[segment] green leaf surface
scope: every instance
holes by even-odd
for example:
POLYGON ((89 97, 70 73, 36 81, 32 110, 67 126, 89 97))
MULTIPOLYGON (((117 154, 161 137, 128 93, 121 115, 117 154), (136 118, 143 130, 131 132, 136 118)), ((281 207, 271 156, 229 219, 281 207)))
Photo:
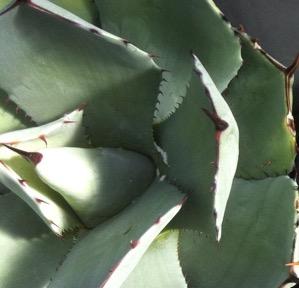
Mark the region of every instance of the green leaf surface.
POLYGON ((228 103, 235 117, 239 127, 240 133, 240 157, 236 176, 247 179, 260 179, 270 176, 284 175, 291 171, 294 164, 295 152, 295 139, 288 126, 288 119, 292 103, 291 94, 287 89, 291 89, 291 87, 286 88, 287 82, 286 71, 279 64, 272 61, 260 51, 259 47, 250 41, 246 35, 241 36, 243 65, 239 72, 237 77, 233 79, 225 93, 225 99, 228 103))
POLYGON ((36 165, 36 171, 40 178, 48 185, 60 193, 63 198, 67 201, 87 227, 93 227, 119 212, 122 209, 138 196, 145 191, 155 178, 155 167, 150 159, 137 153, 121 149, 109 148, 96 148, 92 149, 80 148, 50 148, 39 151, 43 157, 40 162, 36 165))
POLYGON ((136 202, 115 217, 96 228, 80 241, 72 250, 58 271, 49 288, 59 288, 63 287, 82 288, 95 288, 99 287, 106 288, 115 288, 120 287, 148 248, 152 242, 161 231, 178 212, 183 204, 184 196, 175 187, 163 182, 156 181, 136 202))
POLYGON ((288 278, 288 268, 284 265, 290 261, 293 248, 295 213, 294 201, 297 193, 297 188, 295 182, 286 176, 282 176, 275 178, 269 178, 262 180, 251 181, 235 179, 227 209, 227 213, 223 225, 223 235, 221 240, 218 244, 214 239, 204 233, 188 230, 180 232, 179 245, 179 258, 189 288, 213 288, 217 287, 228 288, 234 287, 243 288, 270 288, 277 287, 288 278))
POLYGON ((155 288, 159 287, 168 288, 187 288, 187 285, 179 263, 177 248, 179 235, 178 231, 173 232, 165 232, 158 236, 156 240, 151 245, 141 260, 121 287, 122 288, 134 288, 138 287, 155 288))
POLYGON ((46 227, 29 207, 12 193, 4 195, 0 195, 0 247, 1 252, 0 263, 0 287, 7 288, 45 288, 49 282, 50 277, 55 272, 56 268, 72 246, 72 239, 66 240, 60 240, 50 233, 46 227))
POLYGON ((163 75, 167 81, 162 83, 156 121, 164 120, 174 111, 185 95, 191 76, 193 66, 190 56, 191 49, 198 56, 212 77, 220 91, 224 90, 230 81, 236 74, 241 64, 240 47, 239 40, 234 34, 230 25, 222 19, 223 15, 211 0, 191 0, 187 1, 173 0, 125 0, 121 1, 111 0, 96 0, 99 10, 103 28, 130 41, 150 53, 157 56, 157 63, 163 68, 171 71, 163 75))
POLYGON ((50 1, 63 8, 71 12, 80 17, 88 22, 98 25, 99 23, 99 18, 97 9, 93 0, 50 0, 50 1))
POLYGON ((153 143, 152 130, 152 122, 158 89, 161 76, 161 71, 148 55, 131 44, 90 24, 48 1, 42 0, 32 0, 24 3, 20 2, 17 6, 4 14, 0 18, 0 37, 4 43, 11 43, 3 46, 0 53, 0 65, 5 72, 0 75, 0 86, 18 106, 29 114, 33 120, 39 123, 44 123, 56 119, 65 113, 73 110, 83 103, 87 103, 84 119, 84 123, 88 128, 92 141, 95 146, 123 147, 128 149, 150 154, 155 150, 153 143))
MULTIPOLYGON (((73 230, 83 225, 63 198, 55 191, 41 181, 36 174, 31 164, 13 151, 1 145, 0 150, 0 181, 32 207, 35 211, 56 234, 61 235, 69 230, 73 230)), ((82 124, 83 110, 76 110, 59 119, 47 124, 37 127, 29 128, 6 133, 0 135, 0 143, 13 145, 13 149, 35 149, 39 150, 45 147, 53 147, 69 145, 73 145, 86 146, 82 124)))

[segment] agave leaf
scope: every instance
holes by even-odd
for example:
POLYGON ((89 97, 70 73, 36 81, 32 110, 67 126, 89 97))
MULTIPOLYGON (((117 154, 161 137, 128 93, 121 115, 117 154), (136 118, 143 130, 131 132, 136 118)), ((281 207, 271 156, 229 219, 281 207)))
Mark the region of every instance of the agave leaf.
POLYGON ((161 76, 161 71, 148 55, 134 46, 121 39, 102 30, 48 1, 42 0, 33 0, 19 3, 12 9, 0 16, 0 38, 11 45, 4 45, 0 53, 0 64, 5 73, 1 73, 0 80, 0 86, 19 107, 24 110, 38 123, 44 123, 58 118, 61 114, 74 109, 84 102, 87 104, 85 113, 84 122, 89 129, 92 141, 95 146, 121 147, 145 153, 151 154, 155 151, 152 134, 152 121, 158 88, 161 76))
POLYGON ((279 287, 288 277, 288 269, 285 265, 291 259, 294 235, 295 211, 294 202, 297 192, 295 182, 286 176, 282 176, 275 178, 267 178, 263 180, 250 181, 235 179, 223 226, 223 234, 221 242, 217 243, 214 239, 205 234, 190 230, 186 231, 180 231, 179 244, 179 257, 186 280, 190 287, 203 287, 207 288, 222 287, 233 287, 246 288, 259 287, 268 288, 279 287))
POLYGON ((240 133, 240 157, 236 176, 247 179, 262 179, 268 176, 274 176, 287 174, 293 168, 295 155, 295 141, 293 123, 291 111, 292 107, 292 101, 291 84, 294 70, 292 66, 288 70, 266 55, 256 43, 252 43, 246 34, 241 34, 243 65, 239 72, 237 77, 233 79, 225 93, 225 99, 228 103, 235 117, 239 127, 240 133))
POLYGON ((39 152, 41 159, 36 166, 36 171, 40 178, 48 185, 61 194, 74 210, 87 227, 93 227, 119 212, 123 208, 129 204, 132 200, 145 191, 155 178, 155 168, 152 162, 146 157, 137 153, 121 149, 109 148, 96 148, 92 149, 76 148, 55 148, 53 149, 44 149, 39 152))
POLYGON ((214 180, 214 191, 215 195, 214 206, 216 217, 216 228, 218 233, 217 238, 219 242, 221 235, 221 227, 223 220, 226 206, 229 196, 238 161, 239 151, 239 132, 237 124, 229 107, 218 90, 213 81, 204 67, 197 57, 194 54, 195 64, 195 70, 200 76, 202 82, 205 88, 205 92, 212 102, 213 109, 212 113, 205 110, 214 123, 216 128, 217 153, 216 166, 216 174, 214 180))
MULTIPOLYGON (((39 179, 30 163, 14 152, 3 146, 0 149, 0 181, 30 205, 45 222, 56 234, 61 235, 68 230, 72 230, 82 225, 72 210, 62 197, 39 179)), ((6 133, 0 135, 0 143, 5 144, 14 144, 14 149, 26 148, 37 149, 45 148, 45 146, 52 147, 68 145, 85 145, 83 130, 81 125, 83 112, 82 110, 76 110, 57 120, 39 127, 29 128, 6 133)))
POLYGON ((159 287, 168 288, 188 288, 179 262, 177 248, 179 235, 178 231, 171 232, 167 231, 158 236, 156 240, 151 245, 141 260, 121 287, 124 288, 134 288, 138 287, 155 288, 159 287))
POLYGON ((55 237, 46 227, 29 207, 22 201, 12 193, 4 195, 0 195, 0 247, 1 252, 0 263, 0 279, 1 287, 10 288, 42 288, 46 287, 52 274, 54 273, 56 268, 72 246, 72 239, 66 240, 61 240, 55 237))
POLYGON ((189 56, 191 48, 197 56, 198 55, 206 68, 211 75, 220 91, 224 90, 230 81, 236 74, 241 64, 240 47, 238 38, 234 34, 229 23, 222 21, 224 17, 212 1, 208 0, 192 0, 188 1, 172 0, 161 1, 157 0, 127 0, 123 1, 103 0, 96 0, 99 10, 103 28, 115 34, 130 40, 139 47, 157 57, 157 64, 171 72, 163 74, 167 81, 162 83, 156 117, 158 122, 167 118, 176 108, 186 94, 186 90, 190 81, 192 72, 192 62, 189 56))
POLYGON ((209 231, 213 226, 213 211, 215 208, 216 218, 216 227, 218 231, 218 240, 221 236, 221 226, 232 181, 237 163, 238 153, 238 128, 231 112, 206 71, 197 59, 194 73, 186 96, 183 102, 176 112, 167 120, 160 124, 156 132, 157 142, 167 154, 168 162, 169 166, 166 173, 170 180, 173 181, 191 193, 192 199, 183 211, 188 214, 184 215, 183 226, 185 228, 196 223, 200 230, 209 231), (211 192, 211 186, 215 194, 215 198, 211 192), (189 217, 187 222, 185 217, 189 217), (204 110, 209 116, 205 115, 204 110), (214 185, 212 184, 214 176, 214 185), (201 74, 200 78, 197 74, 201 74))
MULTIPOLYGON (((74 146, 79 146, 84 147, 88 146, 85 137, 85 133, 82 124, 83 110, 77 108, 76 110, 52 122, 39 126, 0 134, 0 144, 14 145, 13 147, 21 149, 39 150, 45 147, 74 146)), ((0 149, 0 158, 3 160, 16 156, 16 154, 2 146, 0 149)))
POLYGON ((88 22, 98 25, 99 23, 99 18, 97 10, 95 4, 92 0, 50 0, 50 1, 63 8, 71 12, 80 17, 88 22))
POLYGON ((163 182, 156 181, 137 201, 115 217, 96 228, 85 237, 72 249, 67 258, 59 269, 49 288, 68 287, 77 288, 81 287, 90 288, 100 287, 105 288, 111 287, 115 288, 120 287, 155 238, 161 231, 178 212, 183 204, 184 196, 174 187, 163 182))

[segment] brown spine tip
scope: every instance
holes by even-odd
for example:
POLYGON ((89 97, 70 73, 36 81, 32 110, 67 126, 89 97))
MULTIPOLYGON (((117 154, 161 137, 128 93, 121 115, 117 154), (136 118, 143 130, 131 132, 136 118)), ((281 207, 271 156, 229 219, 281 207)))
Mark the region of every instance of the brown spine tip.
POLYGON ((34 198, 35 201, 39 204, 49 204, 49 203, 39 198, 34 198))
POLYGON ((102 35, 100 31, 99 30, 94 28, 90 28, 89 31, 94 34, 98 35, 102 35))
POLYGON ((288 68, 286 68, 285 72, 288 77, 292 77, 296 71, 299 65, 299 53, 298 53, 293 62, 288 68))
POLYGON ((63 123, 65 124, 69 124, 76 123, 76 121, 68 120, 64 120, 63 123))
POLYGON ((217 131, 223 131, 229 127, 227 126, 229 126, 227 122, 219 118, 219 117, 215 112, 211 112, 208 110, 204 108, 201 109, 205 112, 205 113, 213 122, 215 126, 217 131))
POLYGON ((35 152, 29 152, 16 148, 10 146, 6 144, 2 144, 2 145, 11 150, 22 156, 26 159, 33 163, 35 165, 36 165, 42 161, 43 155, 41 153, 35 152))
POLYGON ((80 111, 84 110, 86 108, 87 104, 88 103, 84 102, 82 103, 78 106, 77 110, 80 111))
POLYGON ((137 247, 139 243, 139 240, 131 240, 130 243, 130 247, 133 249, 137 247))
POLYGON ((186 194, 178 205, 180 206, 184 205, 187 200, 188 200, 188 196, 186 194))
POLYGON ((18 179, 18 182, 23 186, 25 186, 26 182, 26 180, 24 179, 18 179))
POLYGON ((29 153, 29 154, 27 158, 35 165, 39 164, 41 161, 43 157, 44 156, 40 153, 36 152, 33 152, 29 153))
POLYGON ((161 217, 158 217, 155 221, 154 223, 157 224, 159 224, 161 220, 161 217))
POLYGON ((125 45, 126 46, 131 43, 126 39, 121 39, 121 40, 125 45))
POLYGON ((245 25, 239 24, 238 29, 238 31, 242 33, 246 33, 244 26, 245 25))
POLYGON ((38 138, 44 142, 47 148, 48 143, 46 138, 45 135, 40 135, 38 138))

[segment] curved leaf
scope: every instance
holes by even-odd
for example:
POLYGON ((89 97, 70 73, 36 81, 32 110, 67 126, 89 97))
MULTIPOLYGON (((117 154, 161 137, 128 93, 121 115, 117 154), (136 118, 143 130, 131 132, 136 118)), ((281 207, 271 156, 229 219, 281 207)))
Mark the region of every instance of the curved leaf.
POLYGON ((171 72, 164 74, 166 81, 161 84, 161 93, 157 107, 156 122, 168 118, 170 114, 174 112, 184 96, 190 80, 193 66, 189 55, 191 49, 198 55, 215 82, 219 90, 223 91, 231 80, 236 74, 241 64, 241 60, 239 40, 234 34, 229 23, 223 20, 223 15, 211 0, 191 0, 187 1, 173 0, 124 0, 120 2, 111 0, 96 0, 100 14, 103 28, 115 34, 128 39, 146 51, 157 57, 157 64, 171 72))
POLYGON ((166 152, 169 165, 165 172, 169 179, 190 193, 192 200, 188 202, 184 210, 184 215, 181 219, 177 218, 179 227, 184 228, 197 226, 199 230, 214 233, 210 228, 215 226, 213 222, 213 211, 216 215, 216 227, 218 231, 218 240, 221 236, 221 226, 238 157, 238 129, 232 113, 200 62, 196 58, 195 72, 191 80, 187 94, 179 108, 170 118, 159 125, 156 130, 156 136, 158 144, 166 152))
POLYGON ((0 74, 0 85, 14 102, 31 116, 33 120, 39 123, 43 123, 56 119, 65 113, 74 109, 83 103, 87 104, 85 113, 84 122, 88 128, 92 141, 95 146, 121 147, 152 155, 155 150, 153 143, 152 130, 152 122, 157 92, 162 72, 147 54, 127 42, 100 29, 46 0, 31 0, 24 3, 19 1, 17 6, 0 16, 0 40, 11 44, 3 46, 0 52, 0 64, 5 73, 0 74))
POLYGON ((152 162, 145 156, 129 151, 121 149, 105 148, 83 149, 85 148, 55 148, 38 151, 42 158, 36 166, 36 171, 40 178, 48 185, 60 193, 63 198, 67 201, 87 227, 93 227, 119 212, 123 208, 129 204, 132 200, 145 191, 155 178, 155 168, 152 162))
POLYGON ((50 278, 73 244, 72 239, 66 240, 61 240, 57 238, 51 233, 30 208, 12 193, 4 195, 0 195, 0 248, 1 252, 0 263, 0 279, 1 287, 10 288, 45 288, 49 282, 50 278))
POLYGON ((282 176, 275 178, 269 178, 262 180, 250 181, 235 179, 223 226, 223 234, 222 239, 219 243, 206 234, 191 230, 185 231, 180 231, 179 244, 179 257, 186 280, 190 287, 200 287, 211 288, 218 287, 229 288, 233 287, 246 288, 259 287, 268 288, 279 287, 288 276, 288 268, 284 265, 289 262, 293 248, 295 213, 294 201, 297 193, 297 188, 295 182, 286 176, 282 176))
POLYGON ((80 241, 72 250, 58 271, 49 288, 67 287, 78 288, 93 288, 97 287, 108 288, 115 288, 120 287, 141 258, 152 242, 161 231, 178 212, 183 204, 185 198, 176 188, 165 183, 157 181, 133 204, 115 217, 96 228, 80 241))
POLYGON ((195 70, 200 76, 202 82, 205 88, 205 92, 212 102, 213 110, 212 112, 205 110, 215 125, 216 129, 217 152, 216 167, 216 174, 214 180, 214 191, 215 195, 214 206, 216 217, 217 240, 219 241, 221 237, 221 228, 226 206, 229 196, 238 161, 239 153, 239 132, 237 124, 229 107, 218 90, 213 81, 200 61, 194 55, 195 61, 195 70))
MULTIPOLYGON (((37 213, 53 231, 59 235, 63 234, 67 231, 80 227, 82 224, 69 206, 59 194, 41 181, 37 176, 32 166, 25 160, 14 152, 3 146, 0 149, 0 181, 32 207, 37 213)), ((46 146, 51 147, 70 145, 75 145, 86 146, 82 126, 82 120, 83 110, 76 110, 57 120, 39 127, 29 128, 6 133, 0 135, 0 143, 13 145, 13 149, 27 148, 30 149, 40 149, 46 146)))
POLYGON ((225 99, 229 105, 235 117, 239 127, 240 133, 240 155, 237 172, 237 176, 246 179, 262 179, 268 176, 284 175, 290 172, 294 165, 295 151, 295 140, 293 128, 293 123, 291 111, 292 107, 291 80, 293 72, 285 68, 266 55, 257 44, 251 43, 250 39, 244 33, 241 37, 242 49, 242 56, 244 60, 244 64, 240 70, 237 78, 233 79, 225 93, 225 99))

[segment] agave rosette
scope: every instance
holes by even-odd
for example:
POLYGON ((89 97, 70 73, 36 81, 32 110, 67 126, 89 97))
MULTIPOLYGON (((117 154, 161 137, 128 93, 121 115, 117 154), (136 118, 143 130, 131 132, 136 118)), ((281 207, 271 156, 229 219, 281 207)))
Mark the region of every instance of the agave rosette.
POLYGON ((289 69, 276 62, 243 32, 234 30, 214 4, 209 0, 172 1, 142 0, 110 1, 103 0, 95 1, 40 0, 10 1, 1 1, 0 32, 1 45, 0 106, 1 111, 0 138, 1 223, 0 236, 0 279, 1 287, 71 288, 124 287, 278 287, 295 273, 296 256, 293 251, 297 186, 287 174, 292 170, 295 153, 291 87, 296 61, 289 69))

